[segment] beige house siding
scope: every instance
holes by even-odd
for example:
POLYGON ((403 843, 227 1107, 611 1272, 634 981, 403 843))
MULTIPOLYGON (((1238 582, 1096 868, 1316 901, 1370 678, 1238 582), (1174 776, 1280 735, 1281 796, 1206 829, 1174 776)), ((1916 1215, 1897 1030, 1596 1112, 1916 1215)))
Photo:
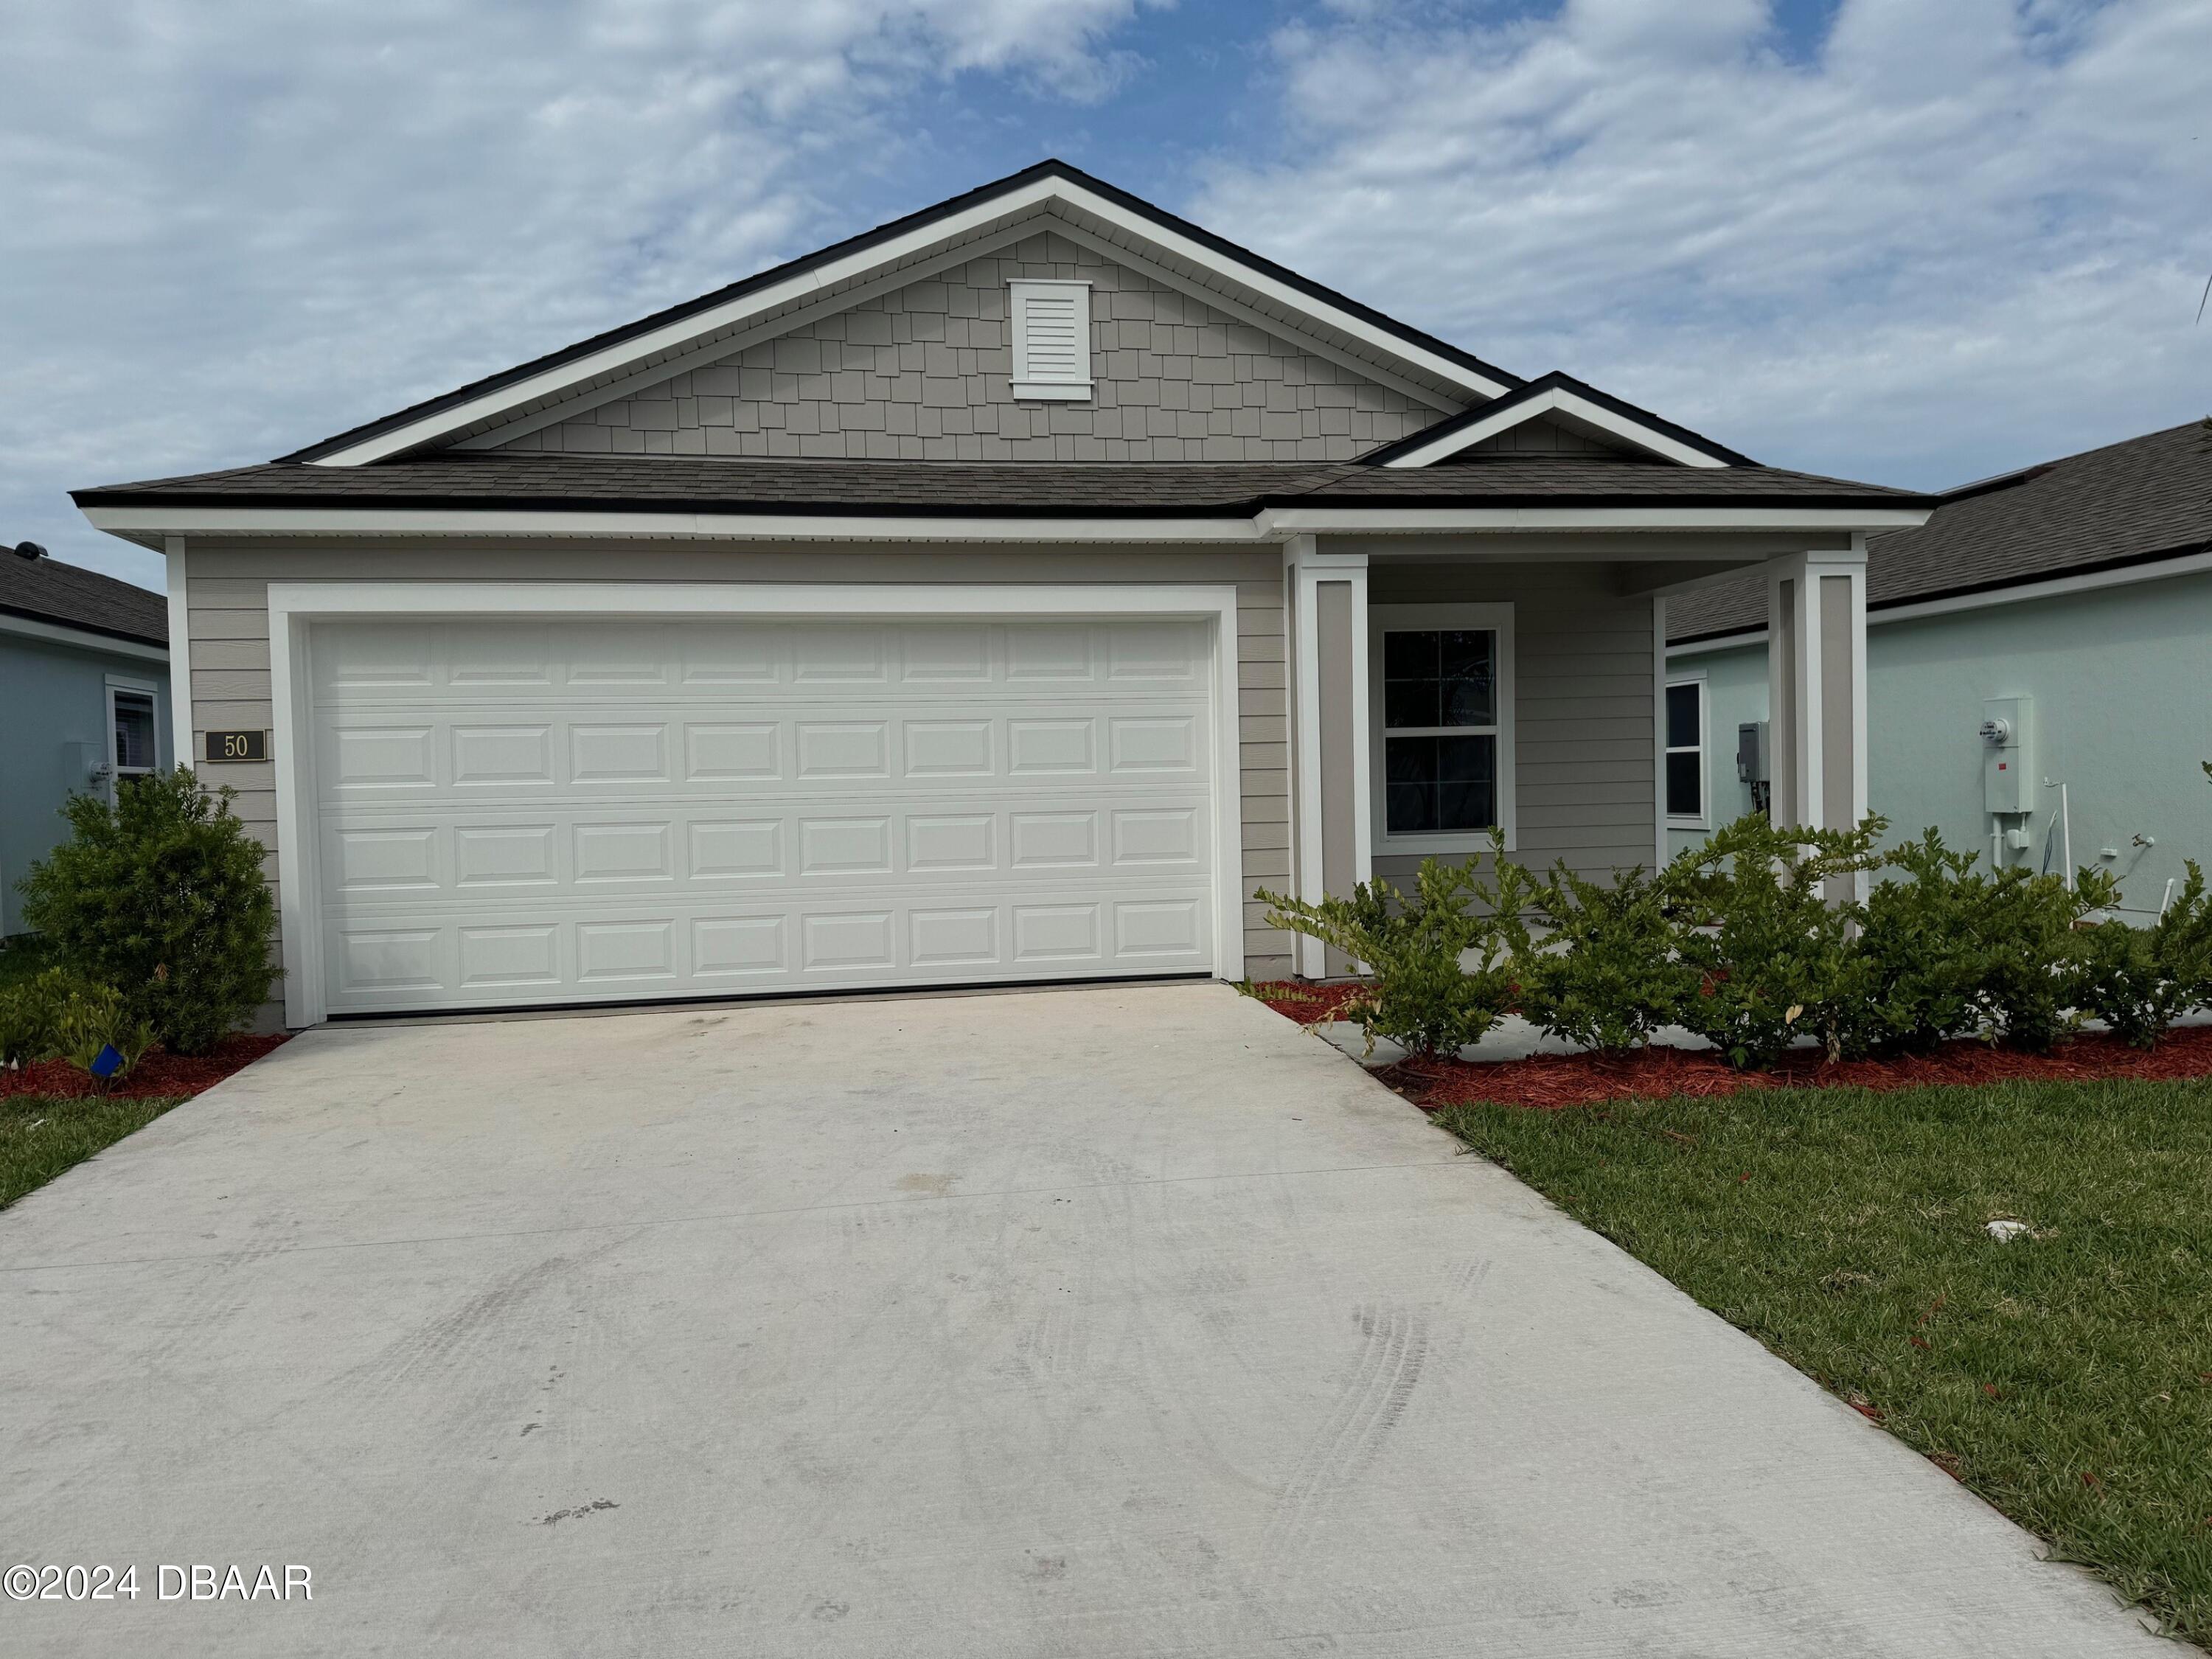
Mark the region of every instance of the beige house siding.
MULTIPOLYGON (((938 546, 912 550, 696 548, 657 544, 464 544, 192 543, 187 556, 187 582, 194 755, 206 730, 272 728, 267 584, 275 580, 628 580, 1233 583, 1238 591, 1237 663, 1243 866, 1239 879, 1245 895, 1247 972, 1255 977, 1281 977, 1290 970, 1287 940, 1261 921, 1264 907, 1249 900, 1254 886, 1281 887, 1289 878, 1290 817, 1280 556, 1273 550, 1244 553, 1187 548, 1121 551, 938 546)), ((275 776, 273 763, 204 764, 203 781, 237 790, 235 811, 268 850, 264 870, 273 890, 277 886, 275 776)), ((264 1024, 281 1024, 282 1005, 271 1005, 264 1024)))
POLYGON ((1440 412, 1050 232, 1045 233, 749 347, 723 361, 509 441, 504 448, 557 452, 973 460, 1345 460, 1442 419, 1440 412), (1093 400, 1085 404, 1015 401, 1006 284, 1016 278, 1078 279, 1091 283, 1093 400))
MULTIPOLYGON (((1620 596, 1617 567, 1598 562, 1553 564, 1375 564, 1369 574, 1370 605, 1507 601, 1514 605, 1516 782, 1518 861, 1540 871, 1561 857, 1577 872, 1602 877, 1617 867, 1653 864, 1656 836, 1654 633, 1650 599, 1620 596)), ((1410 880, 1421 861, 1416 855, 1376 855, 1375 874, 1401 884, 1410 880)))
POLYGON ((1622 450, 1539 416, 1478 442, 1461 453, 1468 456, 1504 453, 1538 453, 1618 456, 1622 450))

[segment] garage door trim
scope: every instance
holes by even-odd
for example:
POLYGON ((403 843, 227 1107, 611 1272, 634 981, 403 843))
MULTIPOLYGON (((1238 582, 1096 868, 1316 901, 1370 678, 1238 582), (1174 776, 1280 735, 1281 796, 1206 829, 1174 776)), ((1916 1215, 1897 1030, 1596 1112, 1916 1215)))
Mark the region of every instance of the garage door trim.
POLYGON ((311 752, 307 647, 312 624, 321 620, 416 617, 642 617, 711 615, 845 620, 1155 617, 1205 621, 1212 623, 1214 975, 1232 981, 1243 977, 1241 796, 1235 587, 1219 584, 836 584, 413 581, 282 581, 269 584, 279 901, 287 1024, 299 1028, 327 1018, 323 962, 320 859, 311 752))

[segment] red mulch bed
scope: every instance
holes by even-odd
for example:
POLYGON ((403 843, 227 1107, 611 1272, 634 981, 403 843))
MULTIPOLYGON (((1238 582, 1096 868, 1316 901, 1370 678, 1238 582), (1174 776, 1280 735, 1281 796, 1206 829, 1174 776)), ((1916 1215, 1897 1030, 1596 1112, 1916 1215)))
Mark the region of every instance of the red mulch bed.
MULTIPOLYGON (((158 1048, 148 1052, 125 1079, 104 1092, 111 1097, 172 1097, 196 1096, 272 1051, 287 1039, 283 1035, 236 1034, 222 1039, 210 1054, 200 1056, 177 1056, 158 1048)), ((0 1097, 23 1095, 82 1097, 101 1093, 95 1079, 65 1060, 48 1060, 0 1073, 0 1097)))
MULTIPOLYGON (((2176 1029, 2151 1052, 2134 1049, 2106 1033, 2084 1033, 2041 1056, 1972 1041, 1953 1041, 1927 1057, 1828 1063, 1817 1051, 1793 1050, 1770 1073, 1739 1072, 1711 1054, 1657 1048, 1620 1057, 1543 1054, 1510 1061, 1470 1062, 1456 1059, 1407 1061, 1376 1069, 1377 1078, 1425 1109, 1483 1102, 1548 1109, 1636 1097, 1723 1096, 1747 1089, 1810 1085, 1891 1090, 1933 1085, 1984 1085, 2014 1079, 2053 1082, 2113 1079, 2179 1080, 2212 1077, 2212 1026, 2176 1029)), ((1330 1016, 1358 987, 1273 982, 1255 988, 1263 1001, 1293 1020, 1312 1024, 1330 1016)))

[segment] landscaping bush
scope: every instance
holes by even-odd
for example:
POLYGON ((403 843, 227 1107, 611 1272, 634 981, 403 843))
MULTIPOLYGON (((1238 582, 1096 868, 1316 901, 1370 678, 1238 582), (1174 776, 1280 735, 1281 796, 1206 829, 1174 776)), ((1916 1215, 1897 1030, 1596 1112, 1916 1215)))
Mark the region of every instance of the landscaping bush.
POLYGON ((1869 988, 1869 967, 1851 938, 1858 906, 1831 900, 1827 890, 1832 878, 1852 877, 1881 864, 1875 845, 1886 822, 1871 815, 1851 830, 1778 829, 1759 815, 1747 815, 1718 830, 1704 847, 1687 850, 1670 863, 1663 880, 1676 902, 1677 953, 1695 986, 1681 1000, 1679 1023, 1709 1041, 1740 1069, 1769 1067, 1798 1036, 1815 1036, 1832 1058, 1840 1058, 1869 988))
POLYGON ((206 793, 186 769, 139 777, 118 789, 113 805, 95 795, 72 795, 63 811, 74 833, 21 881, 26 923, 45 935, 56 962, 79 980, 115 989, 129 1027, 142 1023, 175 1053, 202 1054, 266 1000, 276 973, 267 960, 275 908, 262 873, 263 850, 229 810, 233 792, 206 793))
POLYGON ((1517 994, 1516 961, 1527 959, 1529 944, 1522 915, 1531 886, 1525 870, 1502 859, 1502 842, 1493 836, 1493 880, 1483 883, 1472 860, 1463 865, 1425 860, 1410 894, 1379 879, 1359 884, 1351 896, 1309 903, 1262 890, 1255 896, 1270 906, 1269 924, 1316 939, 1364 966, 1371 981, 1363 994, 1340 1011, 1362 1026, 1370 1054, 1377 1037, 1397 1042, 1411 1057, 1453 1053, 1478 1041, 1513 1004, 1517 994), (1471 969, 1462 959, 1471 952, 1476 962, 1471 969))
POLYGON ((1911 878, 1909 881, 1885 880, 1875 885, 1860 915, 1857 948, 1868 961, 1869 988, 1845 1030, 1844 1048, 1851 1054, 1925 1054, 1949 1037, 1984 1032, 1990 1018, 1982 992, 1990 970, 1990 883, 1977 872, 1978 854, 1950 850, 1932 826, 1920 841, 1905 842, 1891 851, 1887 864, 1911 878))
POLYGON ((1615 872, 1610 885, 1581 876, 1560 860, 1529 900, 1533 913, 1553 931, 1522 965, 1520 1012, 1545 1031, 1589 1048, 1613 1053, 1644 1045, 1656 1029, 1679 1020, 1683 1001, 1697 991, 1698 976, 1679 958, 1668 883, 1639 866, 1615 872))
POLYGON ((2089 912, 2109 906, 2118 896, 2113 881, 2102 872, 2081 870, 2071 891, 2062 878, 2008 866, 1985 878, 1987 890, 1980 911, 1983 962, 1980 996, 1988 1027, 2013 1045, 2039 1054, 2078 1026, 2080 1017, 2075 1008, 2088 940, 2079 927, 2089 912))
POLYGON ((2182 890, 2153 926, 2142 929, 2112 919, 2083 934, 2074 1000, 2087 1012, 2096 1015, 2132 1047, 2151 1049, 2177 1018, 2212 1001, 2212 905, 2200 866, 2191 859, 2182 890))
POLYGON ((63 969, 53 968, 0 992, 0 1063, 20 1066, 61 1058, 95 1078, 103 1088, 127 1076, 155 1039, 149 1024, 131 1017, 124 999, 110 988, 81 983, 63 969), (115 1063, 104 1073, 98 1066, 104 1050, 115 1050, 115 1063))

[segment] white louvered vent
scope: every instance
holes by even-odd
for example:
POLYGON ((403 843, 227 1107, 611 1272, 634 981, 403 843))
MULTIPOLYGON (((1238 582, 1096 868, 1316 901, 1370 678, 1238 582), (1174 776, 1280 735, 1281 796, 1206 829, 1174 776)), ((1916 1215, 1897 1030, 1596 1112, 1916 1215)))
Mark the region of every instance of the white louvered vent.
POLYGON ((1018 399, 1088 400, 1092 397, 1089 283, 1072 281, 1017 280, 1008 284, 1013 354, 1012 391, 1018 399))

